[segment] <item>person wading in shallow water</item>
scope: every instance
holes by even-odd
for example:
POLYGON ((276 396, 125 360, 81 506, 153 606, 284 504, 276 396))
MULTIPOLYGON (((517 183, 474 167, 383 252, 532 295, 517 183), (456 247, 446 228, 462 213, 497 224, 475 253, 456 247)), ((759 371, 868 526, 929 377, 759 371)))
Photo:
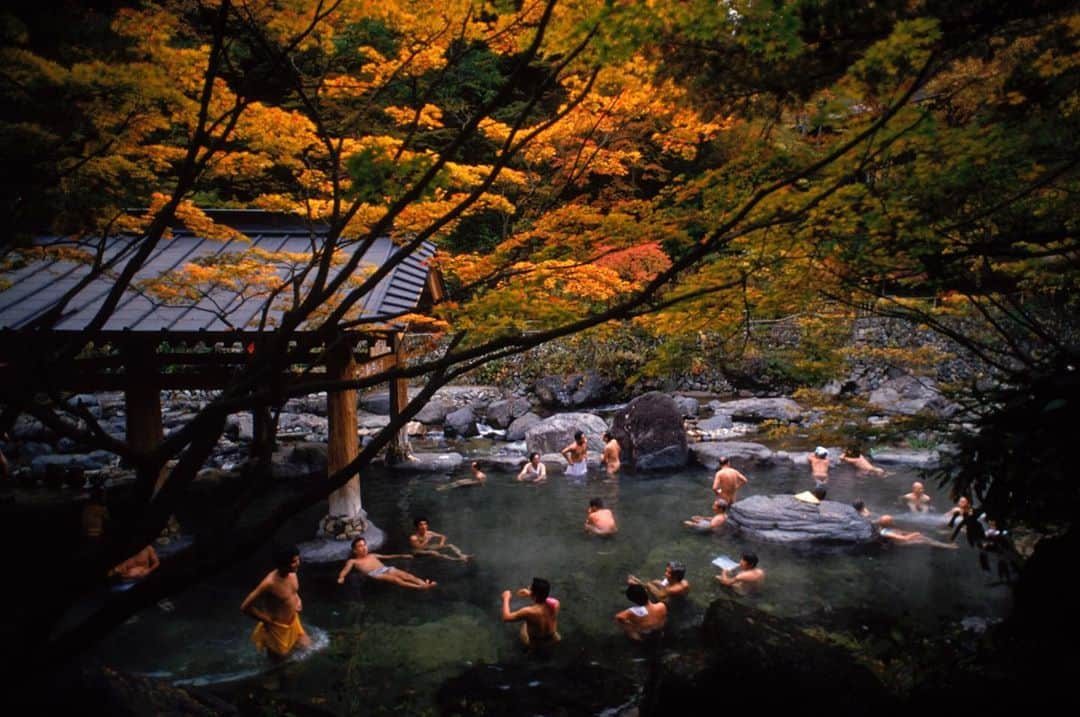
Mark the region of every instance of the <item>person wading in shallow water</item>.
POLYGON ((597 497, 590 500, 588 508, 587 517, 584 526, 586 531, 596 535, 605 536, 613 535, 617 532, 617 528, 614 516, 611 510, 604 507, 603 499, 597 497))
POLYGON ((300 563, 300 554, 295 546, 276 546, 274 552, 275 567, 245 599, 240 606, 241 612, 258 621, 251 637, 252 641, 260 651, 265 649, 272 659, 283 659, 297 646, 306 647, 311 643, 298 618, 302 608, 297 573, 300 563))
POLYGON ((712 489, 718 498, 725 500, 728 506, 732 505, 736 499, 738 490, 744 485, 748 483, 747 477, 730 465, 729 457, 720 457, 719 462, 719 469, 716 473, 713 480, 712 489))
POLYGON ((662 602, 652 603, 644 586, 640 584, 630 584, 626 590, 626 596, 633 603, 631 607, 617 613, 614 618, 632 640, 641 641, 660 632, 666 623, 667 615, 667 606, 662 602))
POLYGON ((559 601, 550 596, 550 584, 547 580, 534 577, 530 588, 522 588, 517 591, 518 597, 528 597, 533 600, 533 604, 514 611, 509 610, 512 594, 510 590, 503 591, 501 617, 504 622, 524 621, 520 633, 520 638, 526 647, 535 648, 553 644, 559 642, 561 638, 557 630, 557 624, 560 607, 559 601))
POLYGON ((603 439, 605 443, 601 460, 602 464, 605 468, 609 477, 618 472, 621 466, 620 455, 621 457, 621 449, 620 445, 610 432, 603 433, 603 439))
POLYGON ((574 435, 574 442, 569 445, 560 452, 569 463, 565 473, 569 477, 582 477, 586 475, 587 471, 587 440, 582 431, 577 431, 574 435))

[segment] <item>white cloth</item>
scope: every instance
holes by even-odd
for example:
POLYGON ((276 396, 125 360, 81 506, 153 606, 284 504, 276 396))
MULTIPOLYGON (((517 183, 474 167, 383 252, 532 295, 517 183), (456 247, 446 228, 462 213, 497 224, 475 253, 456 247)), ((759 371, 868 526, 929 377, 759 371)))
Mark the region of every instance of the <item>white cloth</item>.
POLYGON ((576 463, 570 463, 566 470, 566 475, 575 477, 584 476, 587 474, 587 460, 583 460, 576 463))
POLYGON ((642 606, 634 605, 629 608, 629 612, 634 615, 638 617, 643 618, 648 615, 648 610, 646 606, 642 606))

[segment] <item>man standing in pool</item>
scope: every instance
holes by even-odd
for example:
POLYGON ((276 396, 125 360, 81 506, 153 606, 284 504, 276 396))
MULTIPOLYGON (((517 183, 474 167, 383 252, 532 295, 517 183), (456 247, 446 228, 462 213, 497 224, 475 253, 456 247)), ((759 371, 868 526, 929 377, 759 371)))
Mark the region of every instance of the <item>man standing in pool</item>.
POLYGON ((748 483, 747 477, 737 470, 731 467, 729 458, 725 456, 719 459, 719 468, 714 477, 712 487, 713 492, 720 498, 726 501, 729 506, 735 503, 738 490, 744 485, 748 483))
POLYGON ((509 610, 512 594, 510 590, 503 591, 501 617, 504 622, 523 621, 519 637, 526 646, 532 648, 545 646, 559 642, 561 638, 557 630, 557 622, 560 605, 558 600, 550 597, 550 583, 544 579, 534 577, 530 588, 522 588, 517 591, 518 597, 532 597, 533 604, 514 611, 509 610))
POLYGON ((568 466, 566 470, 566 475, 572 477, 584 477, 587 472, 587 440, 583 432, 579 430, 574 435, 574 442, 569 445, 560 452, 568 462, 568 466))
POLYGON ((614 438, 610 432, 603 433, 603 439, 605 443, 601 461, 605 468, 609 477, 614 476, 619 470, 621 466, 620 455, 621 457, 621 448, 619 442, 614 438))
POLYGON ((817 485, 825 485, 828 481, 828 473, 830 465, 828 450, 822 446, 818 446, 813 453, 808 454, 807 459, 811 469, 812 476, 817 485))
POLYGON ((239 608, 243 613, 258 621, 251 638, 258 650, 266 650, 272 659, 283 659, 297 646, 306 647, 311 643, 298 618, 302 608, 296 571, 300 564, 300 556, 296 546, 279 546, 274 548, 274 561, 276 566, 245 599, 239 608))

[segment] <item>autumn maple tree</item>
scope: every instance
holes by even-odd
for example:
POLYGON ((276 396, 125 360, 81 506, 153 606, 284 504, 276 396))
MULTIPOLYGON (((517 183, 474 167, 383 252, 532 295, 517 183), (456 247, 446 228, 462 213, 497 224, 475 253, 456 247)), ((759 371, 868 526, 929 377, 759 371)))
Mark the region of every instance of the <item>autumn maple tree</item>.
MULTIPOLYGON (((136 466, 144 510, 121 537, 59 579, 59 587, 33 606, 34 624, 51 626, 110 564, 157 534, 220 438, 229 414, 279 406, 295 395, 361 389, 403 377, 423 384, 418 396, 341 471, 316 477, 256 518, 248 502, 236 507, 245 520, 214 544, 198 546, 45 647, 45 657, 93 639, 138 608, 258 547, 282 521, 353 479, 441 386, 489 362, 559 338, 631 327, 657 338, 657 361, 685 361, 707 341, 718 356, 754 348, 752 326, 799 314, 809 336, 828 331, 822 307, 842 313, 886 282, 891 288, 947 268, 958 292, 956 263, 933 265, 936 258, 980 255, 976 237, 999 225, 992 197, 1015 196, 1016 222, 1043 216, 1048 229, 1041 249, 1019 233, 995 260, 1017 288, 1056 290, 1047 261, 1071 262, 1067 214, 1053 200, 1061 182, 1072 180, 1076 153, 1051 156, 1074 118, 1075 19, 1055 3, 995 12, 982 23, 965 22, 983 3, 962 3, 955 16, 933 3, 753 2, 347 2, 322 0, 141 3, 93 16, 100 33, 38 48, 29 26, 10 15, 4 26, 1 142, 24 179, 3 198, 14 228, 3 243, 8 268, 47 252, 62 252, 115 282, 87 331, 39 358, 24 385, 5 387, 2 424, 25 412, 81 444, 113 451, 136 466), (163 305, 192 305, 222 286, 251 301, 272 298, 284 312, 236 380, 152 451, 141 452, 100 430, 48 383, 86 351, 126 290, 134 287, 163 305), (294 341, 304 331, 328 347, 360 321, 362 301, 387 272, 431 240, 451 293, 423 323, 440 338, 399 368, 357 379, 285 381, 299 357, 294 341), (322 243, 308 252, 232 251, 132 286, 137 271, 177 224, 211 240, 245 239, 204 211, 222 206, 284 212, 319 226, 322 243), (1035 72, 1024 88, 1055 92, 1062 104, 1027 117, 1024 141, 1014 139, 1006 119, 1034 102, 1000 77, 1035 72), (1010 166, 978 207, 942 199, 969 196, 982 158, 1010 166), (362 266, 363 248, 389 236, 401 250, 382 268, 362 266), (35 233, 72 237, 45 248, 29 246, 35 233), (123 251, 105 256, 106 236, 132 237, 123 251), (1024 164, 1021 157, 1037 149, 1045 161, 1024 164), (163 488, 152 489, 167 464, 163 488)), ((44 331, 59 319, 74 289, 36 321, 44 331)))

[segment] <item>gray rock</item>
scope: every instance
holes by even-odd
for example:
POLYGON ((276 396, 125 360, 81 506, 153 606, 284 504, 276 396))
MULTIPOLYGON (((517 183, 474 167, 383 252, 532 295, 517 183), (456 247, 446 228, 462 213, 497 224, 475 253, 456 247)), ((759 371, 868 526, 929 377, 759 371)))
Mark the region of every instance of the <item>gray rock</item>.
POLYGON ((593 370, 582 373, 576 373, 563 376, 550 375, 537 380, 534 386, 534 391, 543 405, 562 408, 571 408, 591 405, 602 402, 609 387, 608 381, 593 370))
POLYGON ((860 516, 850 505, 827 500, 815 505, 802 502, 789 495, 757 495, 736 502, 729 510, 729 523, 737 527, 742 534, 752 539, 772 543, 829 543, 860 544, 873 542, 878 538, 871 523, 860 516))
POLYGON ((254 436, 254 421, 251 413, 243 413, 236 415, 237 429, 237 438, 241 441, 252 441, 254 436))
POLYGON ((897 448, 891 448, 882 450, 875 450, 872 455, 872 461, 876 464, 898 465, 922 468, 932 468, 937 466, 941 460, 938 451, 930 451, 908 450, 897 448))
POLYGON ((78 468, 85 471, 98 470, 118 465, 119 461, 118 457, 106 451, 98 450, 85 454, 61 454, 41 455, 34 458, 31 462, 31 471, 34 476, 39 478, 44 476, 48 471, 50 466, 56 466, 66 468, 78 468))
POLYGON ((607 429, 607 425, 603 419, 595 415, 587 413, 565 413, 555 415, 540 421, 526 431, 525 438, 528 452, 557 453, 567 447, 573 440, 574 433, 580 430, 585 434, 588 445, 594 449, 602 449, 602 435, 607 429))
POLYGON ((529 412, 532 404, 527 400, 522 398, 512 398, 508 400, 497 400, 488 405, 486 412, 486 422, 496 428, 507 428, 513 421, 529 412))
POLYGON ((318 393, 294 398, 287 401, 282 410, 293 413, 308 414, 325 417, 328 413, 327 398, 326 393, 318 393))
POLYGON ((774 460, 775 455, 772 450, 760 444, 750 442, 730 441, 709 441, 690 445, 690 452, 696 461, 707 468, 714 469, 718 467, 720 458, 726 456, 734 462, 744 465, 759 466, 770 465, 774 460))
POLYGON ((282 412, 279 417, 279 433, 301 433, 308 435, 326 436, 328 432, 328 419, 324 417, 310 414, 282 412))
POLYGON ((447 414, 454 410, 454 404, 450 399, 438 396, 435 396, 423 406, 414 418, 421 423, 429 425, 434 424, 441 424, 446 418, 447 414))
POLYGON ((444 433, 449 436, 471 437, 478 434, 475 413, 471 407, 467 406, 447 414, 444 423, 444 433))
POLYGON ((401 472, 416 472, 449 474, 459 469, 464 464, 464 459, 461 454, 454 452, 446 453, 414 453, 409 460, 392 465, 393 470, 401 472))
POLYGON ((710 418, 699 420, 697 424, 698 429, 704 432, 724 430, 733 428, 734 423, 731 414, 717 414, 710 418))
POLYGON ((54 432, 36 419, 27 415, 23 414, 18 416, 10 432, 11 437, 16 440, 23 441, 35 441, 49 443, 55 442, 56 436, 54 432))
POLYGON ((774 420, 788 422, 796 422, 802 419, 803 410, 793 399, 782 398, 749 398, 730 401, 712 401, 708 404, 716 414, 726 414, 738 419, 756 422, 768 420, 774 420))
POLYGON ((674 400, 666 394, 658 392, 649 392, 632 400, 626 407, 615 414, 610 431, 622 448, 622 461, 636 470, 659 470, 685 467, 688 458, 687 441, 680 410, 674 400))
POLYGON ((900 375, 885 381, 869 394, 868 403, 889 414, 913 415, 924 412, 947 417, 952 415, 959 409, 956 405, 949 402, 941 395, 934 380, 907 375, 900 375))
POLYGON ((514 419, 507 429, 505 438, 509 441, 521 441, 526 439, 527 431, 542 420, 539 416, 531 412, 529 412, 518 418, 514 419))
POLYGON ((370 431, 377 431, 389 425, 390 421, 389 415, 380 415, 364 412, 358 412, 357 420, 358 422, 358 428, 370 431))
POLYGON ((328 448, 325 443, 315 442, 296 443, 289 452, 287 460, 291 463, 308 467, 312 469, 321 469, 325 470, 328 466, 328 448))
POLYGON ((695 398, 679 395, 675 395, 673 398, 682 416, 691 418, 697 416, 700 408, 699 403, 695 398))
POLYGON ((102 414, 102 409, 100 401, 96 395, 92 394, 79 394, 72 397, 68 400, 68 404, 74 406, 80 406, 85 407, 93 417, 100 417, 102 414))

